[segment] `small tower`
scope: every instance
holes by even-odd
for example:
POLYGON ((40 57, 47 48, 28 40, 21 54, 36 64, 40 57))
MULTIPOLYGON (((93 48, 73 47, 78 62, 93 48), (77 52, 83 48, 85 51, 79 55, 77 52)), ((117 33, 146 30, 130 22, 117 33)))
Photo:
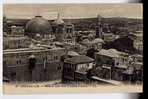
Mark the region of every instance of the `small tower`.
POLYGON ((96 33, 96 38, 102 38, 103 36, 102 24, 101 21, 102 17, 99 15, 97 16, 97 20, 96 33))
POLYGON ((65 24, 65 30, 64 37, 64 41, 71 43, 75 43, 75 36, 74 32, 75 34, 74 29, 74 25, 70 23, 66 23, 68 24, 65 24))
POLYGON ((64 21, 60 18, 60 14, 58 12, 57 18, 54 20, 52 30, 53 28, 53 33, 55 34, 57 42, 58 41, 63 41, 63 37, 64 39, 63 35, 65 31, 65 26, 64 21))
POLYGON ((3 30, 4 32, 8 32, 7 19, 7 18, 4 14, 3 19, 3 30))
POLYGON ((65 23, 60 16, 60 12, 59 14, 58 12, 57 17, 54 21, 52 25, 52 30, 54 35, 55 33, 56 41, 62 42, 73 43, 74 44, 75 43, 75 39, 74 34, 75 33, 74 30, 74 25, 73 24, 68 22, 69 23, 65 23))
POLYGON ((60 13, 58 13, 57 16, 57 18, 54 22, 54 23, 59 25, 64 24, 64 22, 60 16, 60 13))

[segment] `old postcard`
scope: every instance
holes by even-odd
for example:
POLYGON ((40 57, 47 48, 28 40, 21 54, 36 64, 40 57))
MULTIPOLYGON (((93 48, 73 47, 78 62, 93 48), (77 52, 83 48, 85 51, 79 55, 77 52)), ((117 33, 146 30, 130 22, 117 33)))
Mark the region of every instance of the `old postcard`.
POLYGON ((74 93, 120 92, 142 92, 143 88, 143 18, 143 4, 5 4, 3 7, 3 86, 4 94, 29 94, 74 93))

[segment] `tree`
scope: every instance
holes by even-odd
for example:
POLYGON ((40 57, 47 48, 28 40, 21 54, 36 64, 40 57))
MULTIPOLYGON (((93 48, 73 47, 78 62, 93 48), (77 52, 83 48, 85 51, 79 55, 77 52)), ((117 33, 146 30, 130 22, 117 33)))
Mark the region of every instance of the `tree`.
POLYGON ((93 48, 92 48, 88 50, 87 51, 86 56, 90 57, 94 59, 95 57, 95 52, 96 52, 98 51, 93 48))

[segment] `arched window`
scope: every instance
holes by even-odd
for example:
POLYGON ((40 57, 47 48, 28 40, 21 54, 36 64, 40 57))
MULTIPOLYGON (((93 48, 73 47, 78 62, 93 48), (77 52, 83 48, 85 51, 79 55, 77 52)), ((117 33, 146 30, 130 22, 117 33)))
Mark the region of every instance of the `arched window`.
POLYGON ((34 55, 31 55, 29 58, 29 67, 28 68, 31 73, 33 69, 34 69, 36 65, 36 59, 34 55))

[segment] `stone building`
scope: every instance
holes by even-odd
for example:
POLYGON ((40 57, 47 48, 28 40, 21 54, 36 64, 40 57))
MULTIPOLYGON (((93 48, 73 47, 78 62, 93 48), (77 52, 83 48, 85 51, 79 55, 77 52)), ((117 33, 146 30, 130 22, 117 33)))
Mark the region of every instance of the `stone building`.
POLYGON ((87 74, 88 70, 92 69, 94 65, 93 66, 94 61, 95 60, 91 58, 83 55, 76 55, 78 56, 74 56, 70 58, 65 59, 64 62, 63 69, 63 73, 62 77, 64 81, 68 81, 81 80, 87 80, 87 74))
POLYGON ((106 42, 112 42, 120 37, 117 35, 112 34, 114 33, 104 33, 103 36, 103 40, 106 42))
MULTIPOLYGON (((118 51, 114 49, 109 49, 107 50, 103 49, 101 50, 97 53, 96 54, 96 67, 100 67, 99 68, 101 67, 100 72, 102 71, 102 74, 98 74, 99 75, 101 75, 101 77, 109 79, 122 80, 122 72, 126 70, 127 69, 129 65, 128 64, 128 56, 130 56, 126 53, 118 51)), ((97 72, 99 73, 99 71, 97 72)))
POLYGON ((133 35, 137 36, 136 37, 136 38, 133 43, 134 46, 138 53, 139 51, 139 54, 142 54, 143 52, 143 33, 138 33, 133 35))
POLYGON ((61 78, 62 65, 61 61, 61 57, 65 54, 65 50, 62 48, 58 48, 54 47, 50 49, 49 48, 41 47, 37 47, 33 46, 29 48, 11 49, 4 50, 3 55, 3 68, 4 76, 8 78, 13 81, 43 81, 56 80, 60 80, 61 78))
POLYGON ((31 42, 30 38, 26 37, 27 36, 18 37, 6 36, 8 37, 3 37, 3 43, 4 41, 3 46, 3 48, 4 50, 9 49, 14 49, 25 48, 30 47, 28 46, 32 43, 31 42))
POLYGON ((6 49, 12 49, 25 48, 29 47, 29 46, 31 43, 31 39, 28 37, 24 35, 24 28, 20 26, 11 26, 11 31, 10 32, 6 32, 4 33, 3 42, 3 47, 4 51, 6 49))
POLYGON ((24 28, 21 26, 11 26, 11 31, 9 35, 14 36, 24 36, 24 32, 25 32, 24 28))

